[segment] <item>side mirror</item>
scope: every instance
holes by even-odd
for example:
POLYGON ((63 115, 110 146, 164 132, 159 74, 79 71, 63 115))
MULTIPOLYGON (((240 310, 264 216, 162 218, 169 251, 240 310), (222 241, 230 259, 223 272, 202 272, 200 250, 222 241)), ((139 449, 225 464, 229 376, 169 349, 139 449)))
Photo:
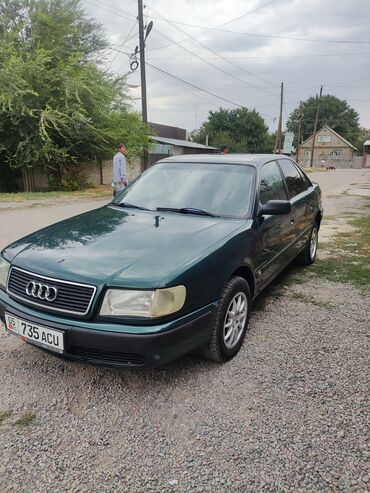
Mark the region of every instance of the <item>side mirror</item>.
POLYGON ((264 205, 259 207, 258 216, 269 215, 285 215, 290 213, 291 211, 291 204, 289 201, 283 200, 270 200, 264 205))

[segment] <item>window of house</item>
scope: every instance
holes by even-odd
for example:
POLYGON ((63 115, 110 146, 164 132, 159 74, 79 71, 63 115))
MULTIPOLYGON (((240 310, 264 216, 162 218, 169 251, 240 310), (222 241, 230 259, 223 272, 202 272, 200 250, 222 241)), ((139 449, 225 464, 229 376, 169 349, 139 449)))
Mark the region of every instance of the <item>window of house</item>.
POLYGON ((304 156, 307 157, 311 156, 310 155, 310 151, 309 150, 305 150, 304 152, 304 156))
POLYGON ((320 143, 330 143, 332 140, 332 136, 330 135, 319 135, 317 138, 317 142, 320 143))
POLYGON ((287 200, 287 195, 283 179, 280 171, 277 165, 276 161, 272 161, 264 165, 261 173, 260 194, 260 201, 262 205, 266 204, 270 200, 287 200))
POLYGON ((341 150, 335 150, 330 153, 331 158, 332 157, 342 157, 343 153, 343 151, 341 150))
POLYGON ((290 198, 291 198, 306 190, 310 186, 307 181, 303 179, 295 164, 291 160, 287 159, 279 159, 278 161, 281 168, 286 179, 287 184, 290 198))

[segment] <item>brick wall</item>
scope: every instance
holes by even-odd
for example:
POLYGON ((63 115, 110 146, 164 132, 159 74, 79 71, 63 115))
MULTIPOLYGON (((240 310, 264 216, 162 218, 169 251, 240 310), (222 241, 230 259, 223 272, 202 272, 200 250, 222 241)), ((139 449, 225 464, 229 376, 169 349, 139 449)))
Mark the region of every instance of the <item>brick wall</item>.
MULTIPOLYGON (((141 173, 141 158, 130 159, 130 160, 127 164, 127 171, 129 182, 131 182, 135 178, 141 173)), ((112 183, 113 177, 113 167, 112 160, 104 160, 103 163, 103 184, 107 185, 112 183)), ((99 185, 100 183, 100 174, 99 176, 99 185)))
MULTIPOLYGON (((113 169, 112 160, 105 160, 102 164, 102 170, 100 164, 101 163, 90 163, 79 165, 78 169, 83 175, 88 183, 91 183, 95 185, 101 185, 101 177, 103 177, 103 185, 111 185, 113 178, 113 169)), ((35 191, 48 191, 48 179, 46 171, 35 169, 33 171, 33 176, 35 191)), ((127 167, 129 183, 141 173, 141 160, 137 158, 135 159, 131 159, 127 167)), ((23 186, 20 180, 20 188, 23 189, 23 186)))

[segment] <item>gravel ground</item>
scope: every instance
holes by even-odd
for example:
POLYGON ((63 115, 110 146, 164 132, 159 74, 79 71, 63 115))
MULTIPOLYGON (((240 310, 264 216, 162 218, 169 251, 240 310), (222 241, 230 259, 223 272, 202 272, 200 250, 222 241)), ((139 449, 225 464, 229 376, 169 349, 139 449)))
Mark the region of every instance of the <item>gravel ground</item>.
POLYGON ((369 327, 370 299, 351 286, 310 278, 303 284, 284 286, 285 277, 264 295, 263 310, 254 311, 244 345, 236 358, 225 365, 217 365, 194 356, 186 356, 163 368, 137 371, 100 369, 56 359, 0 331, 0 491, 33 493, 46 492, 125 492, 129 493, 164 492, 324 492, 370 492, 369 447, 369 327), (16 422, 28 413, 28 424, 16 422))

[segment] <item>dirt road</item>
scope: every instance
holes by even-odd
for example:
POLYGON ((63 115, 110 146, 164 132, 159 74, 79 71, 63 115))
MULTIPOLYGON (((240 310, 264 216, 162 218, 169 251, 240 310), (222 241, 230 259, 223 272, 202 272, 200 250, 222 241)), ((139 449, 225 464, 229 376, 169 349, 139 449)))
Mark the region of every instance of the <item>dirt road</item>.
MULTIPOLYGON (((76 492, 97 493, 172 493, 325 492, 329 493, 370 491, 368 432, 369 299, 353 286, 310 277, 302 284, 291 284, 289 277, 265 294, 263 306, 254 310, 244 345, 235 359, 224 365, 213 364, 195 356, 188 355, 160 369, 135 371, 106 370, 64 361, 45 354, 0 331, 0 493, 76 492)), ((92 203, 68 203, 0 211, 1 245, 44 225, 72 214, 100 205, 99 200, 92 203)), ((357 170, 340 172, 319 174, 311 177, 321 183, 325 193, 325 208, 333 211, 361 209, 361 195, 370 194, 370 171, 357 170)), ((325 233, 331 221, 324 221, 322 229, 325 233)))

